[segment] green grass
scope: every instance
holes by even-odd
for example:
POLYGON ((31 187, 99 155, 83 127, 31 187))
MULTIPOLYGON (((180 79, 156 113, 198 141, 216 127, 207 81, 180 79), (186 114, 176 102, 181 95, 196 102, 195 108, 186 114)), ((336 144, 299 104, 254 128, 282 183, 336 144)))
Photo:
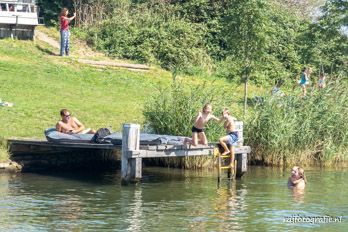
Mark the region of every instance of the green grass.
MULTIPOLYGON (((96 129, 111 125, 114 131, 121 131, 122 123, 135 123, 144 124, 144 104, 158 95, 160 87, 169 87, 172 82, 171 73, 152 67, 149 72, 137 72, 114 68, 104 69, 96 68, 77 63, 76 58, 84 58, 75 56, 67 58, 52 55, 55 49, 42 42, 22 41, 6 39, 0 41, 0 98, 4 101, 13 102, 15 107, 0 107, 0 162, 9 159, 5 140, 12 137, 44 138, 44 130, 55 125, 60 118, 59 114, 60 108, 67 108, 87 126, 96 129)), ((318 153, 316 144, 321 141, 316 134, 317 129, 327 137, 335 134, 335 130, 341 131, 334 121, 345 123, 344 118, 336 116, 331 120, 333 114, 324 114, 307 107, 300 114, 287 108, 283 114, 283 108, 275 107, 271 104, 269 108, 258 109, 249 107, 246 123, 245 137, 254 151, 252 158, 256 161, 261 160, 268 164, 296 162, 300 156, 306 159, 317 159, 323 156, 323 160, 347 160, 339 154, 346 153, 346 146, 335 146, 335 150, 329 144, 321 149, 326 153, 318 153), (291 137, 294 126, 300 119, 301 115, 307 115, 306 124, 302 123, 302 127, 308 124, 307 139, 299 146, 297 140, 298 136, 291 137), (312 120, 316 121, 318 113, 326 117, 321 121, 329 124, 325 131, 313 126, 312 120)), ((232 114, 242 120, 243 100, 243 86, 230 83, 224 80, 217 80, 212 77, 196 77, 178 76, 178 80, 182 82, 187 88, 205 85, 212 89, 218 89, 219 94, 213 103, 214 114, 218 115, 223 106, 218 104, 229 104, 232 114)), ((249 86, 249 98, 269 92, 269 88, 249 86)), ((331 112, 343 112, 339 108, 341 104, 333 105, 324 100, 325 104, 321 108, 330 107, 331 112)), ((303 102, 299 98, 300 88, 291 93, 296 99, 294 103, 303 102)), ((202 99, 210 94, 203 91, 198 93, 202 99)), ((310 98, 307 104, 312 103, 314 108, 316 98, 310 98)), ((333 136, 331 141, 339 141, 333 136)), ((345 138, 345 133, 338 138, 345 138)), ((180 114, 180 111, 172 114, 180 114)))
MULTIPOLYGON (((4 101, 13 102, 15 107, 0 107, 0 134, 3 138, 18 137, 44 137, 44 129, 54 126, 60 118, 59 114, 60 108, 67 108, 87 126, 93 128, 112 126, 113 130, 120 131, 123 123, 144 123, 143 109, 145 100, 154 95, 160 86, 169 86, 172 81, 171 73, 153 67, 149 72, 144 73, 112 68, 108 69, 100 69, 76 63, 76 58, 68 58, 51 55, 53 48, 42 42, 22 41, 6 39, 0 41, 0 98, 4 101)), ((228 90, 227 96, 231 96, 239 103, 243 89, 232 85, 223 80, 202 79, 193 77, 177 77, 189 85, 199 85, 205 82, 228 90)), ((234 107, 239 109, 239 105, 234 107)))
MULTIPOLYGON (((1 40, 0 47, 0 79, 1 85, 0 98, 4 101, 12 102, 16 105, 12 108, 6 107, 0 107, 1 137, 43 137, 43 129, 55 125, 56 121, 60 119, 59 112, 61 108, 67 108, 87 126, 97 128, 110 125, 116 130, 120 130, 124 122, 143 123, 144 118, 142 112, 144 101, 155 93, 160 86, 168 86, 172 81, 170 73, 153 67, 149 72, 136 72, 123 69, 100 69, 77 63, 74 59, 50 55, 48 51, 53 48, 39 42, 11 40, 1 40)), ((199 85, 205 82, 212 83, 216 86, 230 90, 229 96, 236 98, 235 102, 239 101, 238 97, 242 94, 242 87, 235 87, 223 80, 198 79, 193 77, 181 77, 187 85, 199 85)))
POLYGON ((0 108, 0 124, 2 125, 1 134, 5 138, 14 136, 23 137, 42 137, 44 128, 54 126, 59 117, 59 110, 66 107, 87 126, 95 128, 111 125, 114 129, 119 130, 124 122, 142 123, 143 119, 142 113, 143 102, 153 91, 156 85, 166 83, 171 80, 169 75, 163 75, 159 78, 155 73, 137 73, 120 69, 100 70, 81 65, 68 58, 54 57, 48 55, 36 48, 32 42, 2 40, 0 46, 0 66, 1 98, 5 101, 14 102, 15 106, 11 108, 5 107, 0 108))

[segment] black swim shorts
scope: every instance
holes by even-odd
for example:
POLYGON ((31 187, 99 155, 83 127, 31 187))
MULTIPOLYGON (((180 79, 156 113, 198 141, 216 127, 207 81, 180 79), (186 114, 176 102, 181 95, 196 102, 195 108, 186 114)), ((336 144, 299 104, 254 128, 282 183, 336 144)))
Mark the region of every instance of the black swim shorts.
POLYGON ((192 128, 192 133, 202 133, 203 131, 203 129, 196 128, 194 125, 192 128))

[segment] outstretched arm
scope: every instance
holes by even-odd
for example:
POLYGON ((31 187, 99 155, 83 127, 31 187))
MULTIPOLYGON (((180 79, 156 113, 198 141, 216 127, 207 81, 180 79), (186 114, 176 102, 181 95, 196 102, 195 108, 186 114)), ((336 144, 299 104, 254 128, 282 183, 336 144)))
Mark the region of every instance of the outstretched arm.
POLYGON ((223 120, 223 116, 219 117, 214 116, 216 115, 211 115, 210 119, 212 119, 218 122, 222 121, 223 120))

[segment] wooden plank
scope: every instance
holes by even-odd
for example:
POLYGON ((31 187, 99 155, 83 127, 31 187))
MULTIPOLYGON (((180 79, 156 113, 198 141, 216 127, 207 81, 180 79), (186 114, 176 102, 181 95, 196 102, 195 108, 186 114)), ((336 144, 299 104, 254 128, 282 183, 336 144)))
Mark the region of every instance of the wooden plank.
MULTIPOLYGON (((129 151, 128 155, 134 158, 138 157, 141 158, 151 158, 170 157, 191 156, 196 156, 213 155, 214 149, 208 148, 198 148, 194 149, 185 149, 179 150, 179 149, 157 150, 138 150, 129 151)), ((235 154, 246 154, 251 152, 251 148, 248 146, 244 146, 242 147, 235 147, 235 154)))
POLYGON ((140 146, 140 150, 150 150, 154 151, 167 150, 174 150, 172 149, 180 150, 184 150, 193 149, 191 150, 198 149, 203 149, 201 148, 208 149, 213 149, 216 147, 216 143, 210 143, 206 146, 202 145, 193 146, 183 145, 144 145, 140 146))
POLYGON ((68 143, 64 142, 58 143, 54 143, 43 140, 23 139, 19 140, 15 139, 9 139, 8 141, 10 145, 10 146, 17 145, 30 145, 43 146, 52 147, 71 148, 82 148, 101 149, 109 149, 113 150, 116 148, 120 148, 121 146, 120 145, 106 144, 86 143, 68 143))

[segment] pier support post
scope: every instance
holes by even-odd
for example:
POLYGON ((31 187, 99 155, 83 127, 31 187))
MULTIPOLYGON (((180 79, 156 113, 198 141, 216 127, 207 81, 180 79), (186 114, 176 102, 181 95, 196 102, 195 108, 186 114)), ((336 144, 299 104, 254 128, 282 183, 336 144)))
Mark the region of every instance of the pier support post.
POLYGON ((136 124, 124 124, 122 134, 122 154, 121 173, 122 183, 125 184, 131 180, 140 179, 142 176, 142 158, 130 158, 130 152, 139 150, 140 140, 140 125, 136 124))
POLYGON ((236 155, 237 161, 237 169, 236 176, 237 178, 241 178, 243 174, 247 172, 247 153, 242 153, 244 154, 240 154, 236 155))

